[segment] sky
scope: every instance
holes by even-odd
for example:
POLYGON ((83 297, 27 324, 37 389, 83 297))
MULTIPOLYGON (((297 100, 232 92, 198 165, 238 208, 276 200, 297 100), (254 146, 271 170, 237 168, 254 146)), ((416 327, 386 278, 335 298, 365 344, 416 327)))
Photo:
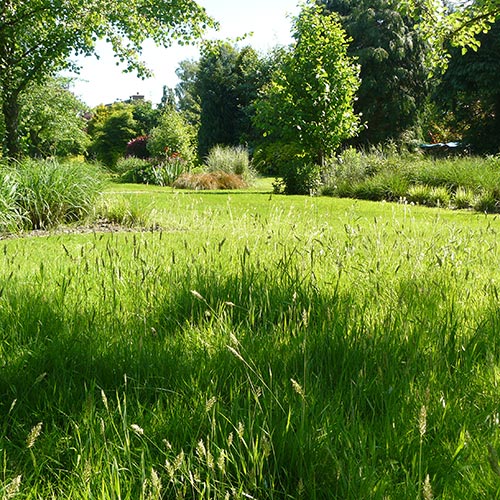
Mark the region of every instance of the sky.
MULTIPOLYGON (((198 48, 191 46, 179 46, 174 44, 169 48, 157 47, 151 42, 145 42, 142 59, 154 74, 153 78, 142 80, 135 75, 122 73, 122 67, 117 65, 111 49, 105 42, 98 42, 97 49, 100 58, 92 57, 76 59, 82 68, 73 85, 72 91, 88 105, 93 107, 99 104, 105 104, 128 99, 131 95, 139 94, 156 104, 161 100, 163 86, 175 87, 178 81, 175 73, 180 61, 187 59, 198 59, 199 55, 198 48)), ((243 46, 249 44, 261 52, 266 52, 277 45, 286 45, 292 41, 290 32, 291 28, 290 17, 299 13, 298 0, 198 0, 197 3, 205 8, 209 14, 221 24, 218 33, 209 33, 209 38, 234 39, 252 31, 253 35, 243 42, 243 46)))

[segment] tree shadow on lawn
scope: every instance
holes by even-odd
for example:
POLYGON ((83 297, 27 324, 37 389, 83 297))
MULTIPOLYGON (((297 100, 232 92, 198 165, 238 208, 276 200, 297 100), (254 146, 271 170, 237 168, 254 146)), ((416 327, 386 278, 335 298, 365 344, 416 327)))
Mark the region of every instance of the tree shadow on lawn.
MULTIPOLYGON (((469 349, 476 352, 475 362, 479 363, 500 350, 487 337, 489 323, 498 323, 498 311, 494 308, 479 321, 476 334, 469 337, 469 344, 456 345, 456 330, 459 326, 450 324, 434 325, 434 332, 427 331, 428 324, 422 322, 423 332, 416 327, 419 317, 411 317, 421 290, 415 283, 412 293, 405 283, 405 304, 375 322, 366 323, 364 308, 369 307, 349 293, 321 293, 308 286, 274 286, 262 278, 248 277, 253 283, 242 286, 241 277, 230 276, 213 286, 207 282, 190 283, 148 314, 147 325, 139 318, 99 318, 95 310, 62 312, 57 299, 14 284, 1 300, 0 317, 3 339, 0 380, 0 414, 6 414, 14 398, 19 411, 27 400, 30 414, 38 408, 40 419, 47 419, 43 412, 52 410, 50 400, 66 414, 78 413, 91 388, 113 392, 124 387, 125 375, 147 394, 146 398, 154 398, 159 389, 185 393, 194 374, 211 388, 211 376, 204 378, 199 372, 215 370, 231 385, 237 376, 247 381, 249 367, 234 355, 234 348, 262 373, 272 372, 288 385, 290 378, 300 379, 305 369, 318 390, 329 393, 353 379, 358 386, 369 386, 373 401, 366 401, 373 415, 382 415, 386 392, 401 389, 412 383, 428 369, 433 372, 437 362, 452 368, 465 364, 463 353, 469 349), (429 343, 439 344, 439 354, 429 343), (201 301, 190 289, 196 289, 201 301)), ((438 310, 440 297, 426 297, 438 310)), ((425 314, 430 308, 413 314, 425 314)))
MULTIPOLYGON (((240 421, 268 431, 271 437, 281 435, 275 454, 285 472, 289 452, 310 442, 315 458, 309 466, 317 468, 317 479, 340 458, 332 455, 332 447, 345 446, 350 434, 343 436, 338 429, 360 428, 383 436, 389 421, 411 430, 415 413, 425 401, 425 390, 436 384, 436 372, 452 364, 459 366, 464 347, 443 341, 439 357, 419 331, 408 331, 406 320, 419 293, 418 284, 404 284, 406 305, 370 324, 365 321, 366 304, 348 292, 320 292, 309 286, 273 286, 264 277, 252 278, 252 286, 241 286, 241 277, 231 275, 213 286, 206 282, 190 283, 151 312, 145 325, 138 319, 100 318, 94 310, 63 312, 56 297, 51 297, 19 285, 12 285, 1 299, 0 317, 4 346, 0 360, 0 426, 7 455, 24 447, 27 434, 37 422, 44 422, 45 433, 71 432, 70 427, 85 418, 98 420, 98 415, 105 411, 101 390, 115 407, 126 395, 129 423, 149 425, 158 438, 172 435, 179 443, 196 443, 211 431, 205 407, 209 398, 217 397, 217 411, 223 416, 227 432, 240 421), (305 417, 309 439, 298 434, 305 417), (162 418, 155 409, 173 407, 162 418), (318 428, 329 438, 318 438, 318 428)), ((486 312, 466 349, 487 349, 485 323, 498 323, 498 309, 486 312)), ((60 466, 70 471, 74 457, 59 455, 60 466)), ((467 380, 459 375, 454 385, 468 396, 467 380)), ((288 481, 296 480, 296 474, 287 470, 288 481)), ((488 345, 488 352, 499 352, 499 347, 488 345)), ((489 354, 485 352, 476 361, 481 364, 489 354)), ((32 467, 29 458, 20 469, 32 467)), ((439 294, 426 300, 441 301, 439 294)), ((456 376, 448 369, 445 379, 456 376)))

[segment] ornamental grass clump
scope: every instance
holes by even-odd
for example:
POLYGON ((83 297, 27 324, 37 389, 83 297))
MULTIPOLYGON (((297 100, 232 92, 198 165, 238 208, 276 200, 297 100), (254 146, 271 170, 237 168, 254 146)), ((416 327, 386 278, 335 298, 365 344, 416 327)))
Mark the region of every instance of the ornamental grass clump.
POLYGON ((240 176, 247 182, 251 180, 255 175, 249 158, 248 150, 242 146, 227 146, 215 145, 210 151, 205 161, 206 167, 209 172, 219 172, 219 171, 240 176))
POLYGON ((240 175, 219 171, 215 172, 201 173, 186 173, 179 176, 173 184, 173 187, 181 189, 204 190, 222 190, 243 189, 249 186, 240 175))
POLYGON ((15 232, 23 230, 42 229, 48 229, 64 223, 75 222, 84 218, 89 214, 103 185, 103 179, 101 174, 95 166, 77 162, 67 162, 61 163, 55 160, 48 160, 40 161, 27 159, 14 166, 2 166, 2 179, 0 209, 0 226, 3 231, 15 232))

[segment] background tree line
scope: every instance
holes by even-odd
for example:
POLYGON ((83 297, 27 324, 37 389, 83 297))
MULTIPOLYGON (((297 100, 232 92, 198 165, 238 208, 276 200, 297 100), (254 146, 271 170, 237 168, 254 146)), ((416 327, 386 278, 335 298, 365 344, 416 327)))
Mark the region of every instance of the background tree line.
MULTIPOLYGON (((293 176, 300 167, 309 172, 345 145, 367 147, 391 141, 409 148, 423 141, 463 140, 477 153, 497 153, 500 147, 500 84, 497 77, 499 25, 496 21, 498 7, 496 2, 475 2, 464 7, 440 4, 449 21, 448 32, 473 48, 465 53, 453 45, 453 37, 440 25, 441 45, 431 44, 416 5, 388 0, 318 0, 306 3, 292 25, 294 44, 262 54, 249 47, 223 42, 204 43, 198 60, 183 61, 177 70, 179 83, 175 89, 164 89, 163 101, 156 107, 146 102, 117 103, 89 110, 70 93, 68 81, 51 75, 67 64, 69 50, 92 53, 94 38, 119 26, 130 32, 138 48, 142 40, 135 23, 143 14, 133 10, 136 20, 114 19, 112 10, 100 23, 86 24, 87 45, 77 46, 72 34, 66 34, 61 46, 43 54, 27 51, 32 61, 16 62, 15 51, 34 43, 36 32, 21 34, 23 9, 13 0, 9 0, 10 10, 4 7, 0 25, 0 63, 4 69, 0 78, 3 117, 0 121, 4 156, 28 155, 37 156, 82 154, 112 167, 125 154, 141 156, 162 155, 168 149, 180 153, 194 163, 203 158, 217 145, 246 145, 261 172, 293 176), (446 64, 440 72, 429 65, 437 50, 446 55, 446 64), (52 62, 41 71, 38 64, 42 60, 52 62), (460 19, 472 29, 466 30, 456 24, 460 19)), ((41 0, 38 22, 54 21, 54 30, 47 26, 45 45, 61 32, 55 11, 41 0)), ((191 26, 192 36, 196 36, 199 24, 207 20, 203 12, 185 4, 179 10, 195 13, 191 26)), ((166 40, 167 32, 152 29, 150 35, 166 40)), ((115 39, 115 50, 124 56, 122 42, 115 39)), ((143 68, 131 58, 130 67, 143 68)), ((312 177, 321 177, 321 168, 312 177)))

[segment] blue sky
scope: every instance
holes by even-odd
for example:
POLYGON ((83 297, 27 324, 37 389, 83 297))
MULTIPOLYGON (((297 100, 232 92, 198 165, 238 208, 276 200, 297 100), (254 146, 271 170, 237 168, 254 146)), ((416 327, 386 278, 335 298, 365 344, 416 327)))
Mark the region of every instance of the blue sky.
MULTIPOLYGON (((198 59, 198 50, 194 47, 182 47, 175 45, 167 49, 155 47, 153 43, 146 43, 142 57, 155 76, 147 80, 141 80, 133 74, 123 74, 116 62, 109 47, 104 43, 98 43, 99 60, 94 57, 81 59, 82 70, 72 89, 80 98, 90 106, 127 99, 131 95, 139 93, 155 103, 160 101, 163 85, 174 87, 177 82, 175 72, 179 62, 185 59, 198 59)), ((198 0, 199 4, 205 7, 208 13, 220 23, 220 31, 210 38, 234 39, 248 32, 253 32, 247 43, 264 53, 276 45, 291 43, 289 15, 295 15, 299 12, 298 0, 198 0)))

